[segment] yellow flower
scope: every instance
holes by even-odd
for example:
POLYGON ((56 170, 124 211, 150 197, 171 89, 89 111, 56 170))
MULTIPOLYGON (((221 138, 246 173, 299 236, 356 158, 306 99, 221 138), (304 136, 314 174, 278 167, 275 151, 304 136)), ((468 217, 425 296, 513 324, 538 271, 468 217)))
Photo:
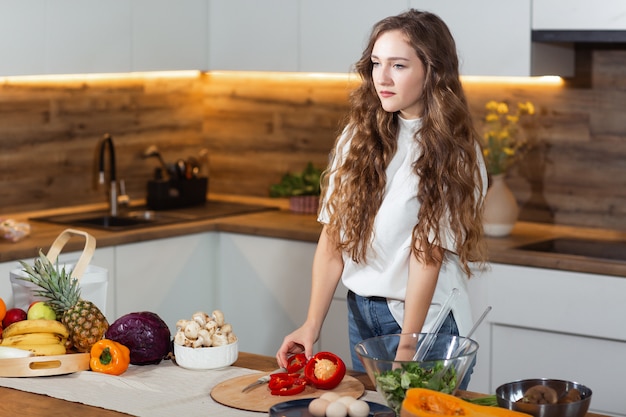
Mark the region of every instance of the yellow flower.
POLYGON ((497 109, 497 113, 502 115, 506 115, 509 111, 508 106, 506 103, 502 102, 500 103, 498 103, 497 109))
POLYGON ((523 114, 533 115, 535 113, 535 109, 533 104, 528 101, 524 103, 518 103, 518 108, 520 113, 523 114))
POLYGON ((487 103, 485 107, 489 112, 493 112, 497 111, 498 107, 498 102, 492 100, 487 103))
POLYGON ((485 119, 488 122, 494 122, 500 119, 498 115, 493 113, 488 113, 485 119))
POLYGON ((516 162, 526 149, 528 143, 522 134, 521 135, 518 127, 522 116, 531 116, 535 114, 535 107, 530 101, 518 103, 514 114, 509 114, 509 107, 507 103, 490 100, 485 106, 487 112, 484 118, 485 128, 483 135, 483 154, 488 172, 493 175, 504 173, 516 162))

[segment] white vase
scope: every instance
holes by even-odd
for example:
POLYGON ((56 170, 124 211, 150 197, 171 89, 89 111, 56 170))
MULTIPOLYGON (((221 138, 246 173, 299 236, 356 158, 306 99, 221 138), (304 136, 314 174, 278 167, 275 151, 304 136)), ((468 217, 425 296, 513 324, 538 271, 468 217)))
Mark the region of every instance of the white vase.
POLYGON ((488 189, 485 200, 484 207, 483 225, 485 234, 492 237, 502 237, 510 234, 518 218, 519 210, 517 202, 514 195, 507 185, 504 179, 504 174, 492 175, 492 182, 488 189))

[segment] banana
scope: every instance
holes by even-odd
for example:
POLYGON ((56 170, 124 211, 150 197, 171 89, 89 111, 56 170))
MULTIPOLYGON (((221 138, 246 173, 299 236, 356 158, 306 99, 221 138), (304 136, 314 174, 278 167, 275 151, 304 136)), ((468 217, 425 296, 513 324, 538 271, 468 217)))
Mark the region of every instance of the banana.
POLYGON ((55 333, 28 333, 7 337, 2 339, 0 343, 1 346, 14 346, 16 347, 20 345, 42 345, 58 343, 64 343, 66 339, 59 335, 55 333))
POLYGON ((66 354, 66 349, 64 345, 60 343, 52 343, 54 344, 36 345, 23 345, 15 346, 16 348, 32 352, 36 356, 49 356, 66 354))
POLYGON ((0 359, 8 359, 23 358, 33 356, 33 352, 13 347, 0 346, 0 359))
POLYGON ((64 338, 69 337, 69 332, 66 326, 62 323, 56 320, 37 319, 33 320, 24 320, 13 323, 4 329, 2 333, 3 338, 8 338, 13 336, 31 333, 55 333, 64 338))

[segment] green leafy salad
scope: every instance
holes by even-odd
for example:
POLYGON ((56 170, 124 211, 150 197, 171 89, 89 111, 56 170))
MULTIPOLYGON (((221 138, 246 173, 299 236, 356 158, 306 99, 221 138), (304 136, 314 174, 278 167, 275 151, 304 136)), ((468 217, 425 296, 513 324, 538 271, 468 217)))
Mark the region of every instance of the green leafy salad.
POLYGON ((412 388, 425 388, 434 390, 449 394, 452 394, 457 383, 457 377, 456 370, 452 367, 445 368, 444 361, 437 361, 431 369, 422 368, 419 363, 405 363, 399 368, 381 372, 375 376, 377 389, 383 395, 389 406, 393 408, 398 415, 407 389, 412 388))

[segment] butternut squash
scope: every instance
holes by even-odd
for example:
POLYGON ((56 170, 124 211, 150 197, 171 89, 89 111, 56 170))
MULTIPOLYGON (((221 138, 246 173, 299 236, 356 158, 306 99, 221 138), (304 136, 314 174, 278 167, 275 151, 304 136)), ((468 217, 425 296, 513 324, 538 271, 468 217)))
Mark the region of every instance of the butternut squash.
POLYGON ((446 416, 490 417, 530 417, 527 414, 498 407, 488 406, 473 404, 455 396, 428 389, 420 388, 412 388, 406 391, 406 395, 401 408, 400 417, 423 417, 446 416))

